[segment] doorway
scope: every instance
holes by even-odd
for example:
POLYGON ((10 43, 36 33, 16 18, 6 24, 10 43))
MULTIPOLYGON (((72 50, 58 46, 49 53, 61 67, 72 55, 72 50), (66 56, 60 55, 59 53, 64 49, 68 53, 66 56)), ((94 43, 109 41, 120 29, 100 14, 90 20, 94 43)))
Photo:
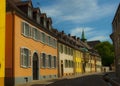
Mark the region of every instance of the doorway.
POLYGON ((33 68, 33 80, 38 80, 39 78, 39 61, 37 53, 34 53, 33 56, 33 66, 32 64, 33 68))
POLYGON ((61 59, 61 75, 62 77, 64 73, 62 72, 64 71, 63 68, 63 61, 61 59))

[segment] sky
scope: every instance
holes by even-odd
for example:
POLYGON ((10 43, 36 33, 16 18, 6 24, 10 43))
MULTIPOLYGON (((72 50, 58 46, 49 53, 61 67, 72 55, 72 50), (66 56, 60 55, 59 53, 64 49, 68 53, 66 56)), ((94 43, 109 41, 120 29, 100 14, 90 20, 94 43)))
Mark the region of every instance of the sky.
POLYGON ((104 41, 108 41, 112 42, 109 36, 112 32, 112 23, 115 13, 120 2, 120 0, 32 0, 34 8, 35 7, 39 7, 41 11, 41 13, 46 13, 47 15, 47 17, 51 17, 53 22, 52 24, 53 28, 58 29, 58 31, 62 31, 63 30, 66 34, 70 34, 69 33, 74 36, 81 37, 82 30, 84 30, 87 41, 92 41, 97 40, 104 41))

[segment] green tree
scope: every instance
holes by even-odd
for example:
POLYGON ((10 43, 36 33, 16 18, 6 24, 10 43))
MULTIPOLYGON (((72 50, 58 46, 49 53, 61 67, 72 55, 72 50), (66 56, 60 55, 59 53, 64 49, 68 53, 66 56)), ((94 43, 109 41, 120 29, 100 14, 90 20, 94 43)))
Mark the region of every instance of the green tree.
POLYGON ((102 42, 95 46, 95 48, 98 52, 100 55, 102 59, 102 65, 105 66, 110 66, 114 61, 114 51, 113 46, 110 42, 106 41, 105 41, 103 42, 102 42))

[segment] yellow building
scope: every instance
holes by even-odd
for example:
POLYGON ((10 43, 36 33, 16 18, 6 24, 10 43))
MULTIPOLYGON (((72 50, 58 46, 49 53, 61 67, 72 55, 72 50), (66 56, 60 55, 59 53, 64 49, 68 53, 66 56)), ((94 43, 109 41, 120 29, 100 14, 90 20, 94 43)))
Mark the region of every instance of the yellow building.
POLYGON ((83 71, 83 62, 82 64, 83 60, 83 53, 82 52, 78 50, 74 50, 74 71, 75 75, 78 75, 82 73, 83 71))
POLYGON ((4 86, 4 77, 5 73, 4 75, 5 71, 5 65, 4 67, 5 63, 4 60, 5 60, 4 56, 5 58, 5 0, 0 0, 0 20, 1 18, 0 25, 0 41, 1 39, 0 44, 0 83, 1 85, 0 86, 4 86))

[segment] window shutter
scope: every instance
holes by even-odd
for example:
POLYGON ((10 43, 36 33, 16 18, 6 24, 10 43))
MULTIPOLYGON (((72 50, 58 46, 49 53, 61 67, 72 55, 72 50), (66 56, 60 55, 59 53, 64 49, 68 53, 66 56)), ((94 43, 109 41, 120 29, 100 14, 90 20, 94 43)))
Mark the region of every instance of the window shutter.
POLYGON ((42 69, 43 65, 43 53, 40 53, 40 66, 42 69))
POLYGON ((35 28, 32 28, 32 38, 35 39, 35 28))
POLYGON ((30 25, 29 28, 29 37, 32 38, 32 29, 31 31, 32 27, 30 25))
POLYGON ((21 22, 21 34, 25 35, 24 34, 24 22, 21 22))
POLYGON ((55 55, 54 57, 54 65, 55 69, 57 65, 57 59, 55 55))
POLYGON ((52 62, 51 66, 53 69, 54 65, 54 58, 55 57, 51 56, 51 62, 52 62))
POLYGON ((40 32, 39 29, 37 35, 38 33, 37 37, 38 35, 38 39, 40 42, 40 32))
POLYGON ((21 49, 20 47, 20 66, 23 66, 23 52, 24 52, 22 47, 21 49))
POLYGON ((48 65, 48 56, 47 54, 45 59, 46 61, 45 62, 46 68, 50 67, 48 65))
POLYGON ((31 50, 29 50, 29 54, 28 63, 28 67, 31 67, 31 50))
POLYGON ((46 53, 44 56, 44 68, 46 68, 46 53))
POLYGON ((33 38, 33 30, 34 30, 32 26, 31 28, 31 38, 33 38))
POLYGON ((40 52, 40 54, 39 58, 40 56, 39 61, 39 66, 41 69, 42 65, 41 67, 42 63, 41 65, 42 61, 42 58, 41 60, 42 54, 40 52))

